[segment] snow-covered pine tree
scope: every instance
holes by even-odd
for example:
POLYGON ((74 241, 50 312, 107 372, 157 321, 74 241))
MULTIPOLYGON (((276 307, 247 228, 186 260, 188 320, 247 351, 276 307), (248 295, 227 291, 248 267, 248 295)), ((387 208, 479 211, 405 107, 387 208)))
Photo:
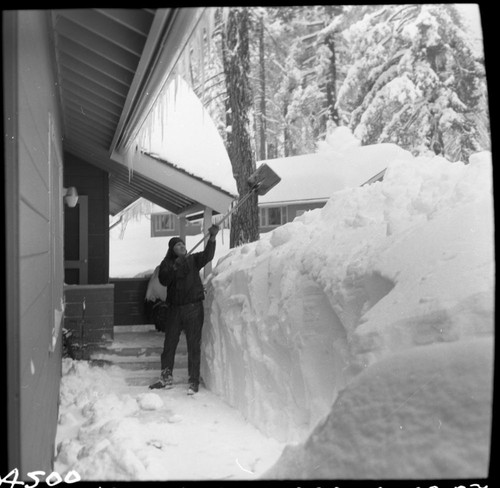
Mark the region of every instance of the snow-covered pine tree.
POLYGON ((275 156, 291 156, 315 151, 317 141, 325 137, 328 122, 339 123, 336 102, 339 79, 343 72, 337 68, 337 50, 344 45, 336 41, 344 27, 355 20, 357 15, 374 9, 370 6, 318 5, 303 7, 266 7, 266 76, 269 80, 269 89, 266 121, 267 125, 266 137, 277 141, 280 149, 275 156))
MULTIPOLYGON (((312 152, 315 148, 315 141, 326 128, 327 98, 324 77, 318 76, 318 67, 322 64, 318 61, 317 40, 318 33, 328 24, 324 6, 295 7, 267 7, 269 23, 267 27, 271 41, 266 46, 269 53, 268 73, 276 81, 268 84, 275 89, 271 94, 267 120, 272 131, 277 129, 282 135, 278 138, 281 148, 276 156, 290 156, 312 152)), ((331 57, 331 50, 327 55, 331 57)))
POLYGON ((344 119, 363 144, 394 142, 418 155, 431 150, 453 161, 461 160, 466 162, 472 152, 490 148, 484 134, 489 132, 484 126, 488 119, 482 116, 487 110, 484 61, 476 56, 457 12, 452 4, 425 4, 421 5, 386 5, 367 15, 345 32, 344 40, 349 47, 349 69, 338 94, 338 107, 344 119))

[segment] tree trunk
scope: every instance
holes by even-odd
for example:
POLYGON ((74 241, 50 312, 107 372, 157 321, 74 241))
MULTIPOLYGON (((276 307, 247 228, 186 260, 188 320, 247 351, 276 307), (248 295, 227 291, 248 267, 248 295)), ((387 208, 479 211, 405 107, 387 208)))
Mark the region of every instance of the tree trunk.
POLYGON ((259 120, 259 133, 258 137, 259 141, 259 160, 266 160, 266 86, 265 69, 264 46, 264 21, 262 16, 259 21, 259 68, 260 96, 258 116, 259 120))
POLYGON ((330 67, 327 79, 326 90, 328 113, 329 119, 333 121, 337 126, 339 123, 339 117, 338 112, 335 106, 337 97, 336 88, 336 82, 337 74, 336 69, 335 50, 335 46, 334 35, 332 34, 326 38, 326 44, 331 52, 329 63, 330 67))
POLYGON ((284 128, 283 129, 284 151, 284 157, 288 157, 292 155, 292 150, 291 146, 292 144, 290 136, 289 131, 287 120, 288 107, 288 103, 286 100, 283 109, 284 128))
MULTIPOLYGON (((222 32, 222 56, 227 89, 226 114, 226 122, 229 129, 227 136, 227 149, 240 198, 247 194, 250 189, 248 182, 249 177, 256 169, 255 159, 251 146, 249 116, 252 104, 252 99, 249 78, 250 67, 249 56, 249 39, 250 21, 248 9, 244 7, 231 7, 228 12, 227 23, 222 32)), ((230 247, 233 248, 242 244, 259 240, 259 219, 257 195, 254 193, 232 216, 230 238, 230 247)))

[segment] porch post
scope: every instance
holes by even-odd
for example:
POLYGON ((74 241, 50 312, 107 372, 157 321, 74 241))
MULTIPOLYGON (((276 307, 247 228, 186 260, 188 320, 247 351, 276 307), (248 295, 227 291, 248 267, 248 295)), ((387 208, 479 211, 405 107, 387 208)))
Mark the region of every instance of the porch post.
MULTIPOLYGON (((208 232, 209 227, 212 225, 212 209, 208 207, 205 207, 204 211, 203 226, 203 233, 205 234, 205 238, 204 245, 205 246, 208 241, 209 236, 208 238, 206 235, 208 232)), ((212 262, 209 262, 204 268, 204 278, 206 278, 212 271, 212 262)))
POLYGON ((179 236, 185 243, 186 241, 186 219, 185 215, 181 215, 179 218, 179 236))

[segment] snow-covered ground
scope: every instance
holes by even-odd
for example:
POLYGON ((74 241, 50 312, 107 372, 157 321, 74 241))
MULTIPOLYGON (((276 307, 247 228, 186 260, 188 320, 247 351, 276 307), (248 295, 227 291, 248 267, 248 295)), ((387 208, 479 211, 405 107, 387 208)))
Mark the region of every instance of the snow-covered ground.
MULTIPOLYGON (((255 479, 274 463, 282 451, 284 445, 273 439, 265 436, 243 418, 242 414, 204 387, 194 396, 186 395, 186 384, 178 384, 171 390, 151 390, 143 386, 131 386, 126 383, 127 371, 117 366, 92 366, 87 362, 64 359, 60 401, 60 417, 57 434, 58 453, 55 464, 56 471, 61 474, 74 470, 84 480, 250 480, 255 479)), ((150 371, 151 380, 158 372, 150 371)))
MULTIPOLYGON (((73 468, 89 479, 296 479, 485 478, 488 473, 492 399, 495 273, 491 153, 474 154, 469 164, 451 163, 439 157, 399 156, 390 162, 383 182, 335 192, 324 208, 311 211, 251 243, 229 251, 218 243, 221 254, 209 279, 206 319, 203 334, 202 375, 207 386, 191 399, 184 392, 152 392, 125 387, 120 369, 91 368, 79 362, 65 362, 61 393, 61 419, 58 432, 59 450, 56 466, 60 473, 73 468)), ((168 239, 149 244, 133 242, 134 274, 153 268, 164 256, 168 239)))

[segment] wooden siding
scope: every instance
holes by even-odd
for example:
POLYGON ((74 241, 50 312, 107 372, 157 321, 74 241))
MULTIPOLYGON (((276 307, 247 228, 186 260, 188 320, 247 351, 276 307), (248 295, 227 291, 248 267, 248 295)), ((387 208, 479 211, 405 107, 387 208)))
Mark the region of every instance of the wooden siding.
POLYGON ((138 325, 151 323, 147 319, 145 307, 145 297, 149 278, 115 278, 110 280, 110 283, 114 284, 115 303, 114 306, 114 321, 115 325, 138 325))
POLYGON ((92 348, 96 346, 101 346, 113 340, 114 312, 114 285, 110 284, 102 285, 67 285, 64 290, 66 304, 64 318, 64 327, 72 332, 71 343, 78 346, 80 354, 76 359, 88 359, 92 348))
POLYGON ((19 348, 19 390, 14 393, 20 397, 19 422, 19 453, 11 453, 23 480, 29 471, 40 470, 50 473, 52 469, 58 413, 59 385, 61 376, 61 333, 57 328, 56 309, 62 309, 62 255, 61 230, 62 199, 61 195, 62 171, 60 156, 62 152, 58 100, 54 72, 53 47, 50 42, 48 15, 45 10, 18 11, 15 21, 18 31, 18 70, 17 120, 19 135, 17 160, 5 163, 18 165, 19 169, 19 323, 11 325, 18 328, 19 344, 10 345, 19 348), (57 330, 56 342, 51 338, 57 330))
POLYGON ((20 287, 19 264, 19 168, 18 160, 19 147, 19 125, 16 119, 18 92, 18 58, 17 54, 18 42, 18 20, 16 11, 3 12, 3 79, 4 83, 5 175, 5 246, 6 254, 5 267, 6 341, 4 353, 7 361, 6 396, 7 421, 2 423, 2 438, 6 440, 7 456, 3 459, 2 474, 20 466, 20 423, 19 372, 20 368, 19 351, 19 291, 20 287))
MULTIPOLYGON (((108 282, 109 266, 109 234, 108 230, 109 224, 109 177, 108 173, 66 152, 64 162, 64 187, 75 186, 80 195, 88 195, 88 284, 104 284, 108 282)), ((67 242, 78 242, 75 236, 67 235, 67 242)), ((66 229, 69 233, 77 231, 73 225, 71 229, 66 229)), ((73 284, 67 281, 68 284, 73 284)))

